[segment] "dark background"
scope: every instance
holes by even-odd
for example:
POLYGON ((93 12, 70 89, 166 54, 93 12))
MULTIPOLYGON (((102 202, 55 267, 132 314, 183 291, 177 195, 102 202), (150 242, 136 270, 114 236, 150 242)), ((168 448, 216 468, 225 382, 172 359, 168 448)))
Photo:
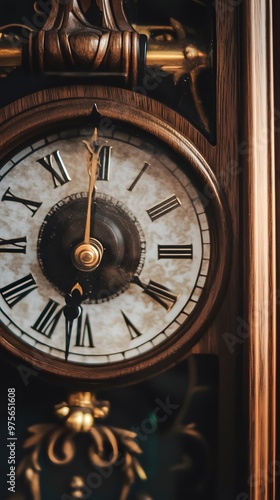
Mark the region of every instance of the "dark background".
MULTIPOLYGON (((215 18, 214 4, 211 0, 124 0, 125 11, 129 21, 141 25, 170 26, 170 18, 180 21, 186 31, 187 43, 195 43, 201 50, 212 54, 212 69, 203 69, 196 79, 197 90, 204 109, 209 121, 209 130, 206 130, 194 103, 191 88, 190 76, 186 73, 175 83, 171 75, 166 75, 158 85, 158 79, 149 73, 149 88, 156 88, 146 92, 148 96, 160 101, 172 108, 184 116, 194 125, 213 143, 215 142, 215 18)), ((47 18, 52 0, 39 0, 40 14, 33 11, 33 1, 23 0, 12 0, 8 2, 1 0, 2 7, 0 24, 3 26, 10 23, 27 25, 34 30, 41 29, 47 18)), ((22 71, 16 71, 10 76, 7 88, 3 82, 0 97, 0 106, 4 105, 7 101, 9 94, 13 94, 14 98, 19 98, 23 95, 39 89, 69 83, 58 77, 55 82, 49 78, 24 75, 22 71)), ((86 17, 94 25, 99 25, 101 20, 100 11, 92 5, 88 9, 88 0, 82 0, 87 7, 86 17)), ((28 31, 20 27, 10 27, 7 32, 15 32, 26 40, 28 36, 28 31)))

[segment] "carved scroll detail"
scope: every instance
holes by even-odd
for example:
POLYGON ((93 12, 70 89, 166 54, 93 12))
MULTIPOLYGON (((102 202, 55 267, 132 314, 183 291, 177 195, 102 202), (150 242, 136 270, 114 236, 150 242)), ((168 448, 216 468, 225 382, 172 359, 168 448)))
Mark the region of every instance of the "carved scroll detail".
POLYGON ((102 13, 102 26, 92 25, 86 20, 77 0, 71 0, 62 4, 57 0, 53 0, 50 14, 42 30, 30 34, 28 59, 33 69, 44 73, 48 72, 69 73, 82 72, 95 76, 102 76, 102 75, 119 77, 127 86, 136 86, 143 69, 146 37, 135 32, 128 22, 124 13, 122 0, 95 0, 98 8, 102 13))

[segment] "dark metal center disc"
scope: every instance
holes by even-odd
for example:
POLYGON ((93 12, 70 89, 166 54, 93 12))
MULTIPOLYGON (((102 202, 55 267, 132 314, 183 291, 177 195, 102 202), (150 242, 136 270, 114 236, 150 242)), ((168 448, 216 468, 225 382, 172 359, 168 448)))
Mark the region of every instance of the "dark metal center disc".
POLYGON ((93 271, 85 272, 76 268, 73 263, 73 253, 75 248, 83 242, 87 207, 87 193, 78 193, 67 197, 56 204, 47 215, 40 229, 38 241, 38 257, 41 268, 45 276, 63 295, 69 293, 74 285, 78 282, 82 287, 85 295, 90 301, 99 302, 111 299, 125 290, 131 277, 135 274, 139 274, 143 266, 145 251, 145 242, 143 232, 140 225, 132 213, 118 201, 108 196, 100 194, 96 195, 92 209, 91 228, 91 236, 101 242, 104 248, 104 253, 99 267, 93 271))

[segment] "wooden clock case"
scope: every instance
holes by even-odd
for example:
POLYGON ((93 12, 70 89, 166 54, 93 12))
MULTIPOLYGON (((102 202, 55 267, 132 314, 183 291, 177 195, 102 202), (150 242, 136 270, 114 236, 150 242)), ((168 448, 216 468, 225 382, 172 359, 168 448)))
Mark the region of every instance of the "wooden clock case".
MULTIPOLYGON (((268 0, 245 0, 241 2, 217 2, 215 8, 215 49, 216 117, 215 138, 211 141, 185 118, 164 106, 157 100, 153 101, 149 112, 173 126, 193 143, 211 167, 226 197, 229 211, 229 230, 232 253, 227 281, 218 310, 201 339, 191 348, 189 355, 213 355, 217 357, 219 366, 218 472, 217 487, 217 496, 220 500, 231 499, 269 500, 276 498, 276 473, 270 473, 276 462, 276 307, 277 303, 276 244, 276 194, 274 99, 279 100, 277 88, 274 96, 274 80, 273 67, 277 68, 277 58, 273 59, 273 47, 280 47, 275 28, 273 45, 273 12, 276 20, 278 5, 268 0)), ((66 79, 50 77, 31 82, 20 96, 18 88, 14 94, 8 94, 8 83, 3 83, 6 104, 33 90, 66 84, 66 79)), ((113 89, 120 102, 127 103, 127 93, 113 89)), ((136 93, 132 96, 135 101, 144 103, 144 99, 136 93)), ((102 96, 110 96, 110 89, 98 90, 102 96)), ((7 117, 5 109, 1 117, 2 124, 7 117)), ((17 77, 13 75, 11 81, 13 86, 17 77)), ((73 85, 81 84, 78 77, 73 85)))

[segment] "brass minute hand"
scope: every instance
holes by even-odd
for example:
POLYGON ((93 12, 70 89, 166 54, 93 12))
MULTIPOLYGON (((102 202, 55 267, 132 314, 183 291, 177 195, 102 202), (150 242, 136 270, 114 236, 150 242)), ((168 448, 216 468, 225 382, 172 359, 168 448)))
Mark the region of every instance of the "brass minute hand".
POLYGON ((96 185, 99 154, 100 148, 97 143, 98 139, 98 133, 97 128, 95 128, 91 142, 84 140, 83 142, 87 149, 86 154, 87 166, 87 170, 89 177, 89 183, 88 200, 86 222, 84 240, 84 244, 90 244, 91 218, 91 210, 93 198, 93 194, 95 190, 96 185))
POLYGON ((100 265, 104 250, 101 242, 91 236, 91 216, 94 193, 96 187, 98 163, 99 163, 99 155, 102 147, 98 145, 98 134, 97 129, 95 127, 91 141, 84 140, 83 142, 86 147, 86 152, 87 170, 89 178, 89 184, 88 197, 86 221, 85 227, 84 240, 74 249, 73 259, 74 265, 80 270, 86 272, 93 271, 100 265))

